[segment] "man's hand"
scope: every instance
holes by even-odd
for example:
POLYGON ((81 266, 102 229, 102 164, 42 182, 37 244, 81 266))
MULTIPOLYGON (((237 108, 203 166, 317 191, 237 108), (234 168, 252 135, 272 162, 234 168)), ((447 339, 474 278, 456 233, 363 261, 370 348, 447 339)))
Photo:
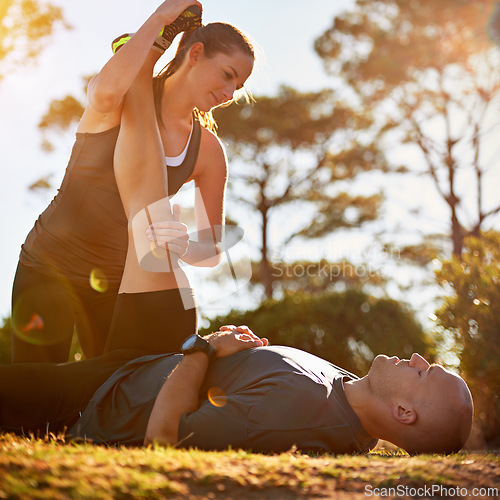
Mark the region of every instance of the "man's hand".
POLYGON ((260 338, 256 335, 246 326, 224 325, 217 332, 207 335, 203 338, 208 341, 215 351, 215 357, 220 358, 228 356, 237 352, 256 347, 268 346, 268 338, 260 338))

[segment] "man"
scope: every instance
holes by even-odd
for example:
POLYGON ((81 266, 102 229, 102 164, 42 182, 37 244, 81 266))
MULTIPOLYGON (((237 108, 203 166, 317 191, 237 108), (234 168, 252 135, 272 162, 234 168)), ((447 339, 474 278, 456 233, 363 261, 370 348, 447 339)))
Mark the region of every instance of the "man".
MULTIPOLYGON (((24 432, 46 429, 56 433, 68 426, 70 436, 90 439, 99 442, 147 445, 156 442, 166 445, 194 446, 203 449, 243 448, 261 452, 281 452, 296 446, 299 450, 338 453, 366 452, 376 445, 377 438, 389 441, 411 452, 457 452, 467 440, 472 420, 472 400, 467 386, 461 378, 437 365, 430 365, 416 353, 408 361, 382 355, 376 357, 367 375, 359 378, 311 354, 288 347, 268 345, 267 339, 261 339, 246 327, 227 326, 204 338, 193 336, 183 345, 184 354, 143 356, 118 369, 95 393, 91 399, 83 381, 81 395, 60 394, 47 383, 47 393, 37 402, 45 408, 43 415, 35 402, 18 410, 18 421, 12 408, 15 396, 6 397, 1 380, 9 374, 9 368, 28 369, 30 365, 0 366, 0 428, 20 432, 22 423, 24 432), (68 398, 73 400, 71 409, 67 404, 68 398)), ((94 359, 83 362, 52 366, 51 376, 54 380, 70 376, 84 381, 86 373, 99 366, 94 359)), ((47 365, 38 366, 48 371, 47 365)))

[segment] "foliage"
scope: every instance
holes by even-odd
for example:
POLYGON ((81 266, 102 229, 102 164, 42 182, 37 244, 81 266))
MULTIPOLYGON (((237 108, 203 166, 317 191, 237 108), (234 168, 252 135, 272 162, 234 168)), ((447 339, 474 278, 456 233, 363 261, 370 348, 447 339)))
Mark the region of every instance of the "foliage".
POLYGON ((11 321, 10 317, 3 320, 3 324, 0 328, 0 364, 6 364, 10 363, 11 357, 12 344, 11 331, 12 333, 11 325, 11 321))
POLYGON ((49 3, 33 0, 3 0, 0 4, 0 78, 13 71, 16 67, 24 65, 38 56, 48 40, 58 26, 63 25, 67 30, 70 26, 64 21, 62 9, 49 3))
POLYGON ((358 174, 374 168, 382 168, 385 164, 383 156, 364 143, 361 135, 357 134, 358 127, 369 128, 373 118, 368 113, 360 114, 347 107, 328 90, 316 92, 300 92, 288 87, 282 87, 276 96, 259 96, 253 102, 216 110, 215 116, 219 126, 219 134, 227 143, 231 163, 230 194, 236 205, 246 209, 246 214, 257 214, 260 224, 260 274, 267 298, 272 297, 277 277, 272 275, 272 251, 278 247, 284 248, 297 238, 310 239, 320 238, 340 228, 356 228, 377 218, 381 200, 379 193, 366 196, 347 193, 346 187, 358 174), (309 214, 279 240, 269 229, 276 216, 283 215, 285 208, 288 213, 309 214))
POLYGON ((442 268, 437 274, 438 283, 447 293, 444 303, 437 313, 438 323, 442 335, 451 334, 456 344, 460 360, 460 367, 473 392, 476 408, 476 415, 480 422, 487 440, 497 439, 500 443, 500 253, 500 232, 487 232, 479 239, 472 237, 466 239, 462 260, 455 258, 443 262, 442 268))
POLYGON ((0 495, 4 498, 20 499, 33 498, 55 499, 72 498, 129 498, 252 499, 333 498, 337 497, 364 498, 367 494, 367 487, 378 488, 398 487, 405 491, 421 491, 434 485, 440 487, 441 496, 451 496, 458 491, 484 488, 484 496, 496 497, 500 485, 500 458, 491 454, 454 454, 449 456, 423 455, 412 457, 397 451, 378 451, 359 456, 331 455, 309 456, 291 452, 267 456, 240 451, 208 452, 170 448, 116 448, 86 444, 65 444, 61 441, 21 438, 10 435, 0 435, 0 495))
POLYGON ((401 248, 387 243, 384 248, 387 254, 391 255, 395 255, 403 262, 420 266, 426 266, 443 255, 443 239, 442 235, 424 235, 424 236, 421 242, 413 245, 407 245, 401 248))
POLYGON ((43 149, 48 152, 52 151, 53 147, 47 138, 46 131, 54 129, 59 132, 66 130, 74 123, 79 121, 84 111, 84 108, 80 101, 70 95, 69 95, 62 99, 52 101, 48 110, 42 118, 38 126, 44 137, 42 145, 43 149))
POLYGON ((428 356, 432 351, 426 340, 421 327, 416 321, 412 312, 396 301, 384 298, 380 299, 370 296, 358 290, 348 290, 341 293, 333 293, 318 295, 290 294, 278 301, 267 301, 254 311, 243 312, 231 311, 227 316, 214 318, 202 333, 214 332, 223 324, 248 325, 257 335, 268 338, 272 344, 281 344, 295 347, 308 351, 356 374, 365 375, 375 354, 385 353, 408 357, 415 351, 428 356))
POLYGON ((52 186, 50 180, 52 176, 53 175, 49 174, 47 175, 42 177, 38 179, 28 186, 28 189, 33 192, 40 191, 47 189, 50 189, 52 186))
POLYGON ((490 166, 484 151, 486 142, 493 140, 499 121, 494 105, 500 97, 500 81, 498 49, 493 49, 487 35, 488 19, 496 2, 489 0, 470 2, 451 0, 356 0, 355 8, 337 17, 330 28, 316 41, 315 47, 327 70, 339 83, 339 92, 344 92, 358 110, 376 114, 379 134, 375 136, 375 149, 393 150, 399 145, 405 152, 403 169, 420 174, 425 173, 433 182, 437 192, 449 209, 450 234, 455 255, 460 255, 466 234, 479 235, 487 219, 500 212, 499 202, 488 204, 483 192, 490 166))

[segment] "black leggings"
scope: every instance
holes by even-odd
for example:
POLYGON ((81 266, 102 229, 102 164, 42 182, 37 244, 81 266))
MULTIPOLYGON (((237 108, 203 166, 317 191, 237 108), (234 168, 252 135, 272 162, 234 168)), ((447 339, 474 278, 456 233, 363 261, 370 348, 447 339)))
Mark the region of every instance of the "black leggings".
POLYGON ((147 354, 161 354, 178 351, 181 343, 188 335, 196 332, 197 318, 196 308, 185 309, 181 294, 190 295, 191 290, 167 290, 162 291, 127 294, 120 294, 117 300, 115 314, 104 354, 95 358, 78 362, 58 364, 52 363, 28 363, 8 365, 0 365, 0 429, 7 432, 43 434, 47 431, 57 433, 72 427, 87 405, 95 391, 119 368, 128 361, 147 354))
POLYGON ((106 291, 97 291, 88 284, 75 283, 65 279, 47 276, 19 262, 13 285, 12 302, 13 343, 12 354, 12 362, 67 362, 73 334, 75 327, 85 358, 91 358, 102 354, 113 315, 119 284, 110 285, 106 291))

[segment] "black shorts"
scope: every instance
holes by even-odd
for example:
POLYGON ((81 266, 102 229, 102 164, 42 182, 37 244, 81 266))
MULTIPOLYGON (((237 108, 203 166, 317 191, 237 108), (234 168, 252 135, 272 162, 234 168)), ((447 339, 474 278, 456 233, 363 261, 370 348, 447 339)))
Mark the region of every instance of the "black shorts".
POLYGON ((185 301, 190 305, 194 305, 193 292, 189 289, 173 289, 161 291, 119 294, 116 302, 115 311, 105 347, 105 352, 121 349, 130 349, 142 351, 146 354, 161 354, 178 352, 182 341, 189 335, 197 332, 197 312, 195 307, 186 308, 185 301))

